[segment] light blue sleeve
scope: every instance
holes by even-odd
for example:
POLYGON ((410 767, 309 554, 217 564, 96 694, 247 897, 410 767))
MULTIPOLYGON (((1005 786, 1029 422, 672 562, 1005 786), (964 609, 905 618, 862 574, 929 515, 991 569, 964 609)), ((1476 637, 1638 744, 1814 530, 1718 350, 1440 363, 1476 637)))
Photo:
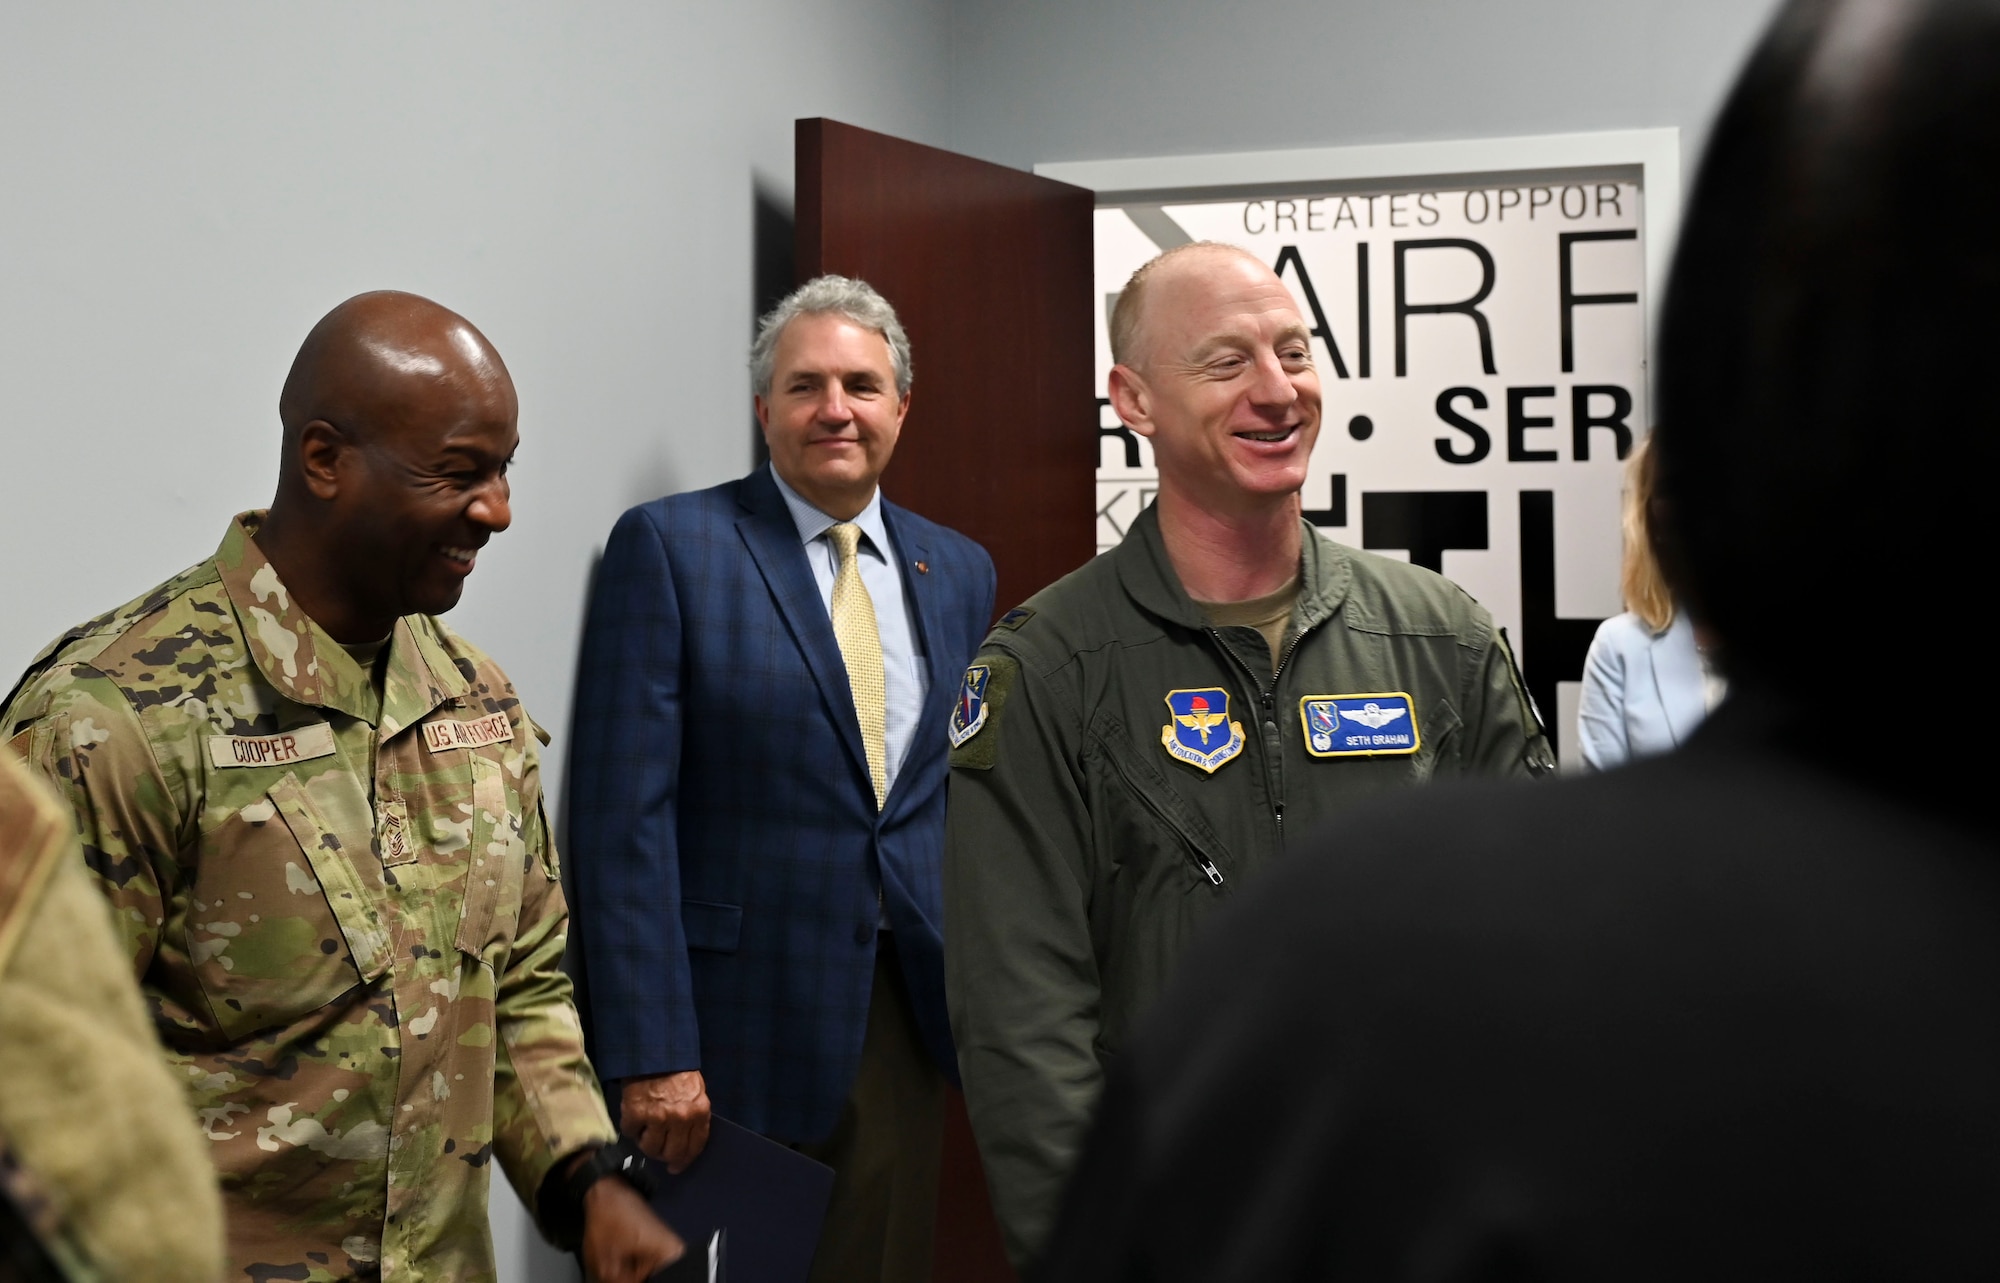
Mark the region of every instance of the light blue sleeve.
POLYGON ((1627 613, 1602 622, 1595 635, 1585 658, 1583 688, 1576 728, 1583 758, 1589 770, 1602 771, 1626 762, 1631 755, 1623 713, 1626 679, 1626 655, 1618 640, 1618 634, 1629 629, 1632 616, 1627 613))

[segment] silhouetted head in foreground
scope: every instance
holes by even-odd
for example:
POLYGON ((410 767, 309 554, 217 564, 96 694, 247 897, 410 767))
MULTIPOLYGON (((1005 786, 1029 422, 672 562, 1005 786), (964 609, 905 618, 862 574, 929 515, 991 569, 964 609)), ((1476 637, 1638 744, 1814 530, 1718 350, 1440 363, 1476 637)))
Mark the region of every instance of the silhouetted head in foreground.
MULTIPOLYGON (((1984 539, 2000 447, 2000 399, 1991 376, 2000 323, 2000 3, 1995 0, 1796 0, 1780 12, 1718 119, 1682 230, 1661 327, 1656 529, 1667 572, 1697 620, 1718 634, 1731 680, 1777 693, 1852 731, 1943 730, 1949 691, 1964 685, 1983 638, 1966 622, 1988 562, 1984 539)), ((1914 739, 1882 751, 1912 755, 1914 739)))
POLYGON ((456 604, 481 546, 511 523, 507 468, 518 442, 516 396, 509 374, 496 351, 470 322, 437 304, 411 294, 385 291, 361 294, 339 305, 313 326, 295 360, 279 400, 284 439, 277 493, 256 540, 305 611, 338 641, 363 642, 386 637, 398 616, 444 612, 456 604))

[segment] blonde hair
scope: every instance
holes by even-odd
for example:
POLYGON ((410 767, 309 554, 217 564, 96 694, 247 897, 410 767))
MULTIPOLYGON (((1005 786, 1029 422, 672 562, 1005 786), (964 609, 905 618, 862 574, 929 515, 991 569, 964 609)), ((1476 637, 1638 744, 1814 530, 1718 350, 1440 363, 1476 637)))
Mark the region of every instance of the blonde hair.
POLYGON ((1620 588, 1626 608, 1640 618, 1655 635, 1662 633, 1673 623, 1677 607, 1664 579, 1650 536, 1648 510, 1654 492, 1657 470, 1653 460, 1650 434, 1635 447, 1627 462, 1627 478, 1622 511, 1623 551, 1620 588))

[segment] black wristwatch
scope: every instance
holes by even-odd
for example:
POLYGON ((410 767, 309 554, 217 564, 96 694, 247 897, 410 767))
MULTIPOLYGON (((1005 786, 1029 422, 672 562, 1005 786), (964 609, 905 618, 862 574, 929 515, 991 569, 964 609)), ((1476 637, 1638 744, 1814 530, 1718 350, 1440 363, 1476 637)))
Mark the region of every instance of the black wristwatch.
POLYGON ((584 1229, 584 1199, 587 1191, 601 1179, 618 1176, 632 1186, 641 1196, 650 1199, 657 1187, 657 1177, 650 1161, 632 1139, 623 1136, 594 1150, 587 1159, 570 1171, 563 1170, 568 1160, 558 1165, 545 1182, 541 1198, 544 1226, 556 1246, 572 1253, 581 1247, 584 1229))

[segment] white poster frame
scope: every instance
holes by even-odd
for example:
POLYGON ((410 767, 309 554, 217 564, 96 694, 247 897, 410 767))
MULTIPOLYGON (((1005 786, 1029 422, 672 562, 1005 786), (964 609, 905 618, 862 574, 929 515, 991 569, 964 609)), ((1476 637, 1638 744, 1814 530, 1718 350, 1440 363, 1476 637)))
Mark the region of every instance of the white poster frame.
POLYGON ((1037 163, 1033 173, 1094 191, 1099 205, 1135 203, 1142 200, 1195 201, 1239 190, 1366 182, 1477 186, 1490 177, 1528 172, 1637 166, 1640 171, 1644 211, 1648 330, 1650 345, 1677 235, 1682 199, 1680 129, 1660 128, 1320 148, 1037 163))

